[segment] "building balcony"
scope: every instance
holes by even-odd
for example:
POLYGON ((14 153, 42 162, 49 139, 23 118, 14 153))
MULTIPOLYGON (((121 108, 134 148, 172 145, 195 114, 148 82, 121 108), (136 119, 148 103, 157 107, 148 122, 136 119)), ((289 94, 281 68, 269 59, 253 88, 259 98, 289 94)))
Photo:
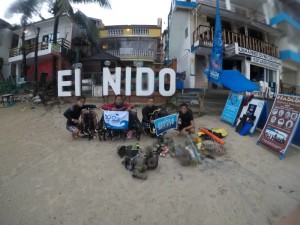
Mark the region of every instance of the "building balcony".
MULTIPOLYGON (((219 5, 221 12, 221 17, 223 14, 226 18, 227 14, 229 16, 232 15, 236 17, 241 17, 246 18, 260 22, 266 24, 266 20, 264 14, 260 11, 258 10, 261 9, 256 6, 262 3, 258 0, 247 1, 245 0, 237 0, 235 1, 231 0, 230 8, 227 8, 230 6, 226 6, 225 0, 221 0, 219 1, 219 5), (226 11, 230 13, 230 15, 226 12, 226 11)), ((197 2, 200 10, 209 12, 210 13, 215 12, 216 5, 216 1, 206 0, 198 0, 197 2)))
MULTIPOLYGON (((223 44, 226 45, 230 45, 238 42, 238 46, 251 50, 265 54, 276 58, 279 58, 278 49, 278 47, 271 43, 264 42, 260 40, 241 34, 226 30, 222 30, 223 44)), ((202 46, 208 47, 212 47, 213 40, 214 34, 214 27, 201 25, 197 27, 197 28, 193 33, 193 43, 199 42, 202 46)))
POLYGON ((130 48, 122 48, 118 50, 105 50, 105 52, 120 58, 123 60, 138 60, 149 61, 153 61, 154 59, 154 51, 150 50, 137 50, 130 48))
MULTIPOLYGON (((70 47, 70 42, 67 40, 62 38, 57 40, 57 45, 55 45, 51 42, 39 42, 38 45, 38 56, 45 56, 53 54, 62 54, 67 51, 70 47)), ((21 48, 12 48, 9 53, 9 57, 8 61, 9 63, 21 61, 23 57, 21 48)), ((31 45, 26 45, 26 57, 27 59, 34 58, 35 52, 35 44, 29 44, 31 45)))

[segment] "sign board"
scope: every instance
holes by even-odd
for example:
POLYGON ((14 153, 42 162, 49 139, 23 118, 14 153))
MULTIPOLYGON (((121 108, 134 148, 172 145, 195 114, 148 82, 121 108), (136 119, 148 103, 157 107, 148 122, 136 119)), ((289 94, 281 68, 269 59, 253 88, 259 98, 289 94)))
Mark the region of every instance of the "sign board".
POLYGON ((154 119, 154 123, 156 131, 156 135, 158 136, 162 134, 163 134, 169 130, 178 128, 177 127, 178 115, 179 114, 173 114, 171 115, 159 118, 155 120, 154 119))
POLYGON ((53 43, 51 43, 51 53, 55 55, 59 56, 60 52, 60 45, 53 43))
POLYGON ((251 62, 253 62, 257 64, 262 65, 266 67, 268 67, 272 69, 278 70, 280 66, 280 64, 275 63, 264 59, 255 57, 251 57, 251 62))
POLYGON ((233 94, 230 94, 227 100, 225 107, 221 116, 221 120, 225 121, 229 123, 233 126, 234 124, 239 111, 243 100, 243 95, 235 94, 231 93, 233 94))
POLYGON ((234 56, 238 54, 238 43, 232 43, 234 44, 227 45, 225 48, 225 56, 228 57, 234 56))
MULTIPOLYGON (((265 101, 257 99, 253 99, 245 106, 243 106, 240 116, 240 119, 244 114, 248 114, 250 113, 256 117, 256 118, 253 123, 253 125, 250 130, 250 135, 253 136, 255 130, 258 125, 265 124, 265 123, 267 120, 268 115, 267 108, 267 104, 265 101)), ((238 120, 237 125, 237 127, 240 122, 240 120, 238 120)))
POLYGON ((279 69, 281 65, 281 61, 278 59, 269 55, 249 49, 241 47, 238 47, 238 54, 246 55, 251 56, 251 62, 262 65, 269 68, 277 70, 279 69))
MULTIPOLYGON (((155 90, 155 73, 151 68, 147 67, 138 67, 136 70, 136 81, 134 84, 132 78, 131 67, 126 67, 125 76, 125 96, 132 96, 131 89, 132 91, 131 85, 135 84, 135 88, 136 96, 149 96, 153 94, 155 90), (143 88, 145 83, 147 84, 147 88, 143 88)), ((102 96, 109 96, 109 88, 110 86, 116 96, 121 93, 121 85, 122 87, 121 77, 123 77, 123 74, 121 74, 121 67, 115 67, 115 73, 111 74, 109 67, 104 67, 103 69, 102 96)), ((159 71, 158 78, 158 89, 159 93, 163 96, 171 96, 175 94, 176 90, 176 74, 174 70, 169 68, 164 68, 159 71), (168 89, 165 84, 166 80, 170 83, 168 89)), ((58 97, 71 96, 71 91, 65 91, 63 87, 71 86, 73 82, 64 80, 64 77, 73 75, 71 70, 59 70, 58 73, 58 97)), ((81 69, 77 68, 75 70, 75 95, 80 97, 81 93, 79 90, 81 90, 81 69)))
POLYGON ((281 153, 281 159, 283 159, 285 155, 289 145, 293 139, 295 135, 297 130, 299 130, 300 105, 300 97, 296 96, 277 95, 272 108, 266 124, 265 125, 259 137, 258 142, 263 144, 280 153, 281 153))
POLYGON ((211 41, 204 40, 203 42, 202 39, 199 43, 199 46, 208 47, 212 48, 213 46, 213 42, 211 41))
POLYGON ((129 117, 129 112, 127 111, 104 111, 103 113, 104 117, 104 121, 107 128, 110 129, 122 129, 126 130, 128 129, 129 117))

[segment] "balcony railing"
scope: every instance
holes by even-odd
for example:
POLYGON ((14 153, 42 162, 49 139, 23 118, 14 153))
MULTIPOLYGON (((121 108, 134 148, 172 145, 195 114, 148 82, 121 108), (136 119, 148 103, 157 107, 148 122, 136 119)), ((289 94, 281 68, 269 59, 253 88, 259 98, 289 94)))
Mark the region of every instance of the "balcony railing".
MULTIPOLYGON (((63 38, 57 40, 57 44, 60 46, 62 46, 68 49, 70 48, 71 43, 67 40, 63 38)), ((22 51, 21 48, 14 48, 10 50, 9 56, 10 58, 13 57, 17 56, 22 55, 22 51)), ((38 45, 38 51, 45 50, 49 48, 49 43, 52 43, 50 42, 39 42, 38 45)), ((31 45, 26 45, 26 54, 30 53, 31 52, 35 52, 35 44, 29 44, 31 45)))
MULTIPOLYGON (((237 4, 231 3, 231 9, 230 11, 235 13, 236 15, 243 16, 247 17, 260 22, 266 24, 265 16, 257 11, 252 9, 252 10, 246 7, 241 5, 242 4, 237 4)), ((216 7, 216 1, 206 0, 198 0, 197 2, 201 4, 211 6, 216 7)), ((219 5, 220 9, 227 10, 225 0, 220 0, 219 3, 219 5)))
MULTIPOLYGON (((270 43, 264 42, 255 38, 251 37, 241 34, 232 32, 227 30, 223 30, 222 32, 223 40, 223 44, 229 44, 238 43, 239 46, 245 48, 255 51, 263 53, 274 57, 279 58, 278 49, 276 46, 270 43)), ((197 28, 193 33, 193 41, 194 43, 199 40, 199 41, 208 42, 213 42, 214 32, 214 27, 201 25, 197 27, 197 28)))
POLYGON ((106 52, 117 57, 142 57, 154 59, 154 51, 148 50, 137 50, 131 49, 133 50, 125 50, 127 51, 121 50, 106 50, 106 52))
POLYGON ((281 94, 296 95, 300 95, 300 86, 293 85, 285 83, 281 83, 280 88, 280 92, 281 94))

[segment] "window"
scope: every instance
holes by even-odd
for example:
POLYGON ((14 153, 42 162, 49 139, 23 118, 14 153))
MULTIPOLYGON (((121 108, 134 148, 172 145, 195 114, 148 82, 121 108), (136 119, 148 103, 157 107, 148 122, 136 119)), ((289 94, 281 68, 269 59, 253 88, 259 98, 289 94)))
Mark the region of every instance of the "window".
POLYGON ((108 35, 111 36, 118 36, 123 35, 123 30, 121 29, 112 29, 108 30, 108 35))
POLYGON ((149 30, 146 28, 134 28, 133 31, 133 35, 148 35, 149 34, 149 30))
MULTIPOLYGON (((52 42, 53 40, 53 34, 46 34, 48 35, 43 35, 42 40, 42 42, 52 42)), ((57 39, 59 39, 60 35, 59 31, 57 34, 57 39)))

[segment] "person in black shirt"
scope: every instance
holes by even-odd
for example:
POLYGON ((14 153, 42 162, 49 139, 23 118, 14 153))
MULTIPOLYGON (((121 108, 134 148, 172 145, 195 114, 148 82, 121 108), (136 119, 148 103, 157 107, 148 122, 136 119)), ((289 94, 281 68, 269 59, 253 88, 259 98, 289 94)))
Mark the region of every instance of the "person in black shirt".
MULTIPOLYGON (((82 110, 88 108, 100 108, 93 105, 85 105, 86 98, 84 96, 80 96, 77 98, 77 102, 66 110, 63 115, 67 118, 66 128, 72 133, 72 138, 75 140, 78 136, 80 131, 79 124, 80 124, 79 119, 81 115, 82 110)), ((94 120, 94 124, 97 124, 97 120, 95 115, 94 120)))
POLYGON ((151 116, 152 116, 154 111, 158 109, 159 108, 155 105, 154 104, 154 98, 152 97, 148 97, 147 101, 147 105, 142 109, 142 124, 145 129, 150 129, 150 126, 153 126, 154 122, 154 120, 151 120, 151 116))
POLYGON ((178 125, 179 135, 183 135, 185 133, 183 132, 188 132, 190 134, 194 134, 195 132, 195 128, 193 114, 191 110, 189 109, 187 104, 186 103, 182 103, 180 106, 180 110, 178 114, 178 125))

